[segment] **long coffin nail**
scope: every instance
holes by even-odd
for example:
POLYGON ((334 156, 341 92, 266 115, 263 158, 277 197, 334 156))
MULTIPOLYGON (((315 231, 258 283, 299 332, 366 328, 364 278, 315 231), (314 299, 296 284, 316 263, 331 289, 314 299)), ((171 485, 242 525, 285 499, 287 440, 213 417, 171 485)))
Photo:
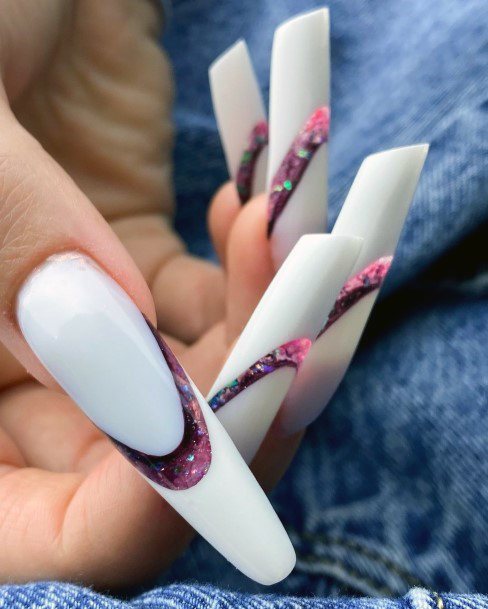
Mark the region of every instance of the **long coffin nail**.
POLYGON ((273 44, 270 82, 269 143, 267 190, 270 194, 269 209, 269 233, 274 264, 278 268, 301 236, 310 233, 319 233, 325 231, 327 219, 327 144, 329 125, 329 79, 330 70, 329 47, 329 14, 327 9, 321 9, 297 17, 285 23, 276 30, 273 44))
POLYGON ((275 276, 236 343, 208 396, 209 402, 246 461, 251 461, 263 440, 292 382, 298 367, 306 355, 311 343, 320 330, 324 316, 324 302, 331 308, 342 285, 349 274, 358 255, 362 241, 354 237, 323 235, 308 235, 301 238, 275 276))
POLYGON ((245 203, 254 194, 264 191, 266 174, 268 133, 265 110, 258 82, 244 41, 239 41, 213 62, 209 69, 209 77, 213 106, 230 176, 236 183, 241 203, 245 203))
POLYGON ((429 146, 422 144, 387 151, 367 157, 362 164, 334 227, 332 235, 355 235, 363 238, 364 244, 354 266, 350 277, 343 287, 333 307, 324 307, 330 312, 305 361, 299 371, 280 411, 278 422, 284 433, 292 433, 304 428, 322 412, 339 385, 348 368, 380 289, 391 265, 395 249, 419 179, 429 146))
POLYGON ((45 367, 94 423, 109 436, 116 446, 155 490, 232 563, 249 577, 263 584, 272 584, 284 578, 293 568, 295 555, 287 535, 263 492, 246 466, 226 432, 168 347, 119 285, 88 258, 80 254, 69 253, 53 256, 31 274, 20 290, 17 306, 17 318, 24 338, 45 367))

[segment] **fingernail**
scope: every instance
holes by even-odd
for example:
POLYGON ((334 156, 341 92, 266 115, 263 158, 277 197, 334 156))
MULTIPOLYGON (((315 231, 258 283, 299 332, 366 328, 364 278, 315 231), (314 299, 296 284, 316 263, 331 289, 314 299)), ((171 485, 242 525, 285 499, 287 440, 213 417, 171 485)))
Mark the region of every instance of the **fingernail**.
POLYGON ((239 41, 214 61, 209 69, 209 78, 214 111, 230 177, 235 181, 242 205, 254 195, 265 190, 267 156, 268 130, 265 111, 260 89, 245 41, 239 41))
POLYGON ((280 411, 277 424, 284 433, 290 434, 306 427, 320 414, 335 392, 345 374, 354 354, 380 289, 390 268, 403 225, 413 198, 429 146, 422 144, 388 151, 368 156, 362 164, 331 234, 337 236, 354 235, 363 238, 363 245, 349 277, 332 308, 328 305, 323 308, 330 312, 296 377, 280 411))
POLYGON ((269 585, 283 579, 293 567, 296 557, 287 535, 267 499, 218 420, 168 347, 119 285, 86 256, 74 252, 52 256, 30 275, 19 292, 17 304, 17 319, 24 338, 44 366, 94 423, 113 440, 114 444, 156 491, 237 568, 256 581, 269 585))
POLYGON ((280 266, 300 237, 305 234, 325 232, 327 217, 327 145, 329 126, 329 80, 330 70, 329 47, 329 14, 327 9, 320 9, 297 17, 286 22, 276 30, 273 43, 270 84, 269 139, 267 186, 269 194, 268 231, 273 259, 276 269, 280 266))
POLYGON ((360 250, 361 240, 354 237, 333 237, 329 235, 308 235, 301 238, 277 273, 241 334, 209 393, 208 401, 246 461, 251 461, 263 440, 292 382, 298 368, 306 356, 312 340, 317 336, 324 319, 324 304, 332 306, 339 291, 351 270, 360 250))
POLYGON ((316 109, 310 118, 294 140, 271 183, 268 208, 268 237, 271 237, 277 221, 283 212, 291 197, 298 186, 302 177, 316 152, 328 139, 330 116, 327 106, 316 109))

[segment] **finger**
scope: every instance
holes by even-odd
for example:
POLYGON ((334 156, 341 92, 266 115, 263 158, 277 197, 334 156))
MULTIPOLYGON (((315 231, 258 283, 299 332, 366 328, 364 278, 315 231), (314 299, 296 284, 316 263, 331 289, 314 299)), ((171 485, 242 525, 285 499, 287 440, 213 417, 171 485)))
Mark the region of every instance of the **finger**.
POLYGON ((0 345, 0 360, 1 364, 0 369, 0 390, 8 386, 18 384, 28 379, 29 376, 24 367, 1 342, 0 345))
POLYGON ((66 395, 48 389, 32 381, 0 393, 0 426, 21 453, 26 466, 35 467, 55 472, 87 472, 114 448, 105 437, 66 395))
POLYGON ((68 558, 69 580, 80 571, 85 582, 93 582, 97 587, 127 586, 128 581, 137 583, 149 580, 168 568, 187 546, 194 534, 190 526, 141 478, 124 458, 114 450, 105 461, 85 479, 70 504, 63 523, 64 551, 68 558), (115 559, 117 563, 117 569, 111 567, 115 559))
POLYGON ((274 269, 270 254, 269 244, 266 233, 267 196, 263 194, 256 197, 246 204, 233 225, 229 238, 227 251, 228 269, 227 314, 227 338, 230 343, 238 336, 274 275, 274 269))
POLYGON ((114 230, 136 263, 152 290, 155 303, 159 329, 181 341, 191 343, 224 316, 224 277, 221 269, 213 265, 186 254, 185 247, 168 222, 162 215, 149 214, 121 219, 111 223, 114 230))
POLYGON ((152 282, 152 291, 155 302, 159 329, 163 332, 168 333, 184 343, 191 344, 216 323, 223 319, 225 311, 225 284, 223 270, 211 262, 205 261, 185 254, 175 256, 161 266, 152 282))
POLYGON ((50 378, 27 347, 18 330, 14 314, 16 293, 24 280, 39 263, 54 253, 66 251, 82 251, 87 254, 121 284, 137 305, 149 318, 154 319, 154 307, 150 292, 136 266, 112 231, 83 194, 63 171, 15 120, 6 104, 4 100, 0 104, 0 125, 3 135, 0 144, 0 239, 2 243, 0 254, 0 339, 24 366, 36 377, 48 383, 50 378))
POLYGON ((222 365, 228 352, 225 324, 223 320, 207 332, 195 343, 191 346, 187 348, 181 356, 181 362, 201 391, 205 395, 210 388, 215 379, 215 375, 222 365))
POLYGON ((212 201, 209 209, 208 218, 209 230, 215 250, 224 269, 227 265, 226 256, 227 243, 231 229, 241 209, 239 199, 234 182, 228 182, 219 189, 212 201))
POLYGON ((153 576, 169 564, 182 550, 191 538, 192 531, 176 514, 142 479, 114 449, 87 477, 74 473, 55 473, 35 468, 1 468, 0 487, 0 580, 14 582, 44 579, 74 580, 99 587, 126 586, 128 581, 137 583, 153 576), (112 563, 117 556, 117 569, 112 563))
POLYGON ((268 433, 251 464, 251 468, 254 474, 266 492, 270 492, 283 476, 291 463, 295 454, 298 449, 303 438, 304 432, 299 432, 287 437, 283 437, 273 424, 268 433))

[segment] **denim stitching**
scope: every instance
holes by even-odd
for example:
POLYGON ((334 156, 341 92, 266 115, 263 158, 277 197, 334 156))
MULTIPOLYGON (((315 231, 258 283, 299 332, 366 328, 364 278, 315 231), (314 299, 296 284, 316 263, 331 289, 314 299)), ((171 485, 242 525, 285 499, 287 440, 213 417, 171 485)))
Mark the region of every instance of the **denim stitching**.
MULTIPOLYGON (((328 559, 324 557, 319 558, 313 554, 303 555, 297 554, 297 568, 300 568, 300 562, 313 564, 318 566, 331 567, 339 567, 344 570, 345 575, 349 575, 355 579, 359 584, 363 584, 367 586, 376 594, 380 596, 382 595, 393 596, 396 592, 383 582, 376 581, 372 578, 347 565, 345 565, 341 562, 328 559)), ((342 581, 338 575, 329 572, 328 575, 339 581, 342 581)), ((348 582, 349 586, 359 592, 364 592, 352 583, 348 582)))
MULTIPOLYGON (((356 552, 360 555, 380 563, 391 573, 402 579, 406 586, 413 587, 427 587, 425 583, 409 572, 403 567, 394 562, 391 558, 384 557, 376 550, 366 547, 356 540, 349 540, 331 536, 303 532, 301 536, 310 541, 316 541, 331 545, 336 545, 356 552)), ((299 538, 300 534, 295 532, 299 538)), ((317 555, 317 559, 322 558, 317 555)))

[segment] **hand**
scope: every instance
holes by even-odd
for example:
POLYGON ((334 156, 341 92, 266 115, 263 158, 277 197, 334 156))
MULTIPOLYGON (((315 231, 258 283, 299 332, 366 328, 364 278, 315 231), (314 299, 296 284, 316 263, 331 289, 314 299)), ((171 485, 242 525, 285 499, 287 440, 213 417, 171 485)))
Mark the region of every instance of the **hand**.
MULTIPOLYGON (((139 476, 69 399, 62 394, 25 344, 16 325, 14 310, 17 291, 31 270, 52 253, 74 249, 86 252, 118 281, 144 313, 157 325, 203 392, 210 386, 232 341, 236 338, 273 274, 265 233, 265 198, 259 197, 240 209, 233 185, 226 185, 215 198, 210 211, 210 229, 224 268, 190 257, 171 227, 171 82, 168 64, 157 43, 160 17, 156 5, 148 0, 63 0, 41 3, 31 0, 2 0, 0 64, 3 77, 3 95, 0 101, 0 314, 0 464, 0 581, 25 581, 33 579, 70 579, 102 587, 132 584, 160 572, 183 550, 191 538, 192 531, 139 476)), ((279 478, 297 446, 298 437, 284 441, 270 433, 253 467, 266 488, 279 478)))

